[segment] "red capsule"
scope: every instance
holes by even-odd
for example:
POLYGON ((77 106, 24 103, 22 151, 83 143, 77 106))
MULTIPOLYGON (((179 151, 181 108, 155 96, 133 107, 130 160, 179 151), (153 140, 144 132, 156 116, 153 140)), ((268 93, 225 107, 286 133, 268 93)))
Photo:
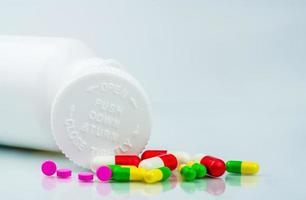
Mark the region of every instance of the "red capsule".
POLYGON ((224 174, 225 170, 226 170, 226 166, 223 160, 220 159, 212 156, 208 156, 208 155, 200 158, 199 161, 201 164, 205 165, 207 169, 207 173, 212 176, 217 177, 218 177, 224 174))
POLYGON ((136 155, 114 155, 110 156, 95 156, 91 162, 91 166, 90 166, 93 171, 95 171, 102 165, 132 165, 138 167, 138 166, 140 162, 140 158, 136 155))
POLYGON ((189 154, 186 152, 181 151, 177 151, 159 150, 147 150, 145 151, 144 151, 141 157, 141 161, 142 160, 150 158, 155 157, 166 154, 173 154, 176 158, 179 164, 185 164, 192 160, 190 154, 189 154))
POLYGON ((143 160, 139 163, 139 167, 141 168, 150 169, 156 169, 162 167, 167 167, 171 170, 173 170, 177 168, 178 162, 176 158, 173 154, 165 154, 163 155, 162 155, 150 158, 143 160))
POLYGON ((116 155, 115 158, 115 164, 118 165, 132 165, 138 167, 139 164, 141 160, 140 159, 137 155, 116 155))
POLYGON ((166 167, 167 167, 171 170, 173 170, 177 168, 178 164, 177 158, 172 154, 165 154, 158 157, 161 158, 163 161, 166 167))
POLYGON ((142 160, 154 157, 168 153, 167 152, 167 150, 147 150, 143 152, 141 156, 141 160, 142 160))

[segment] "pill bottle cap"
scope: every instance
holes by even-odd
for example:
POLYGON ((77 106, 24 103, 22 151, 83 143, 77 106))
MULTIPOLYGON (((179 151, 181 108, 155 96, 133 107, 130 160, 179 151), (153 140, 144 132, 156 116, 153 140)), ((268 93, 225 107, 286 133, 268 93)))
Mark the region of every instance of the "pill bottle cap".
POLYGON ((76 73, 74 73, 70 81, 67 81, 57 94, 51 109, 51 127, 56 143, 61 151, 71 160, 82 167, 89 168, 91 160, 96 156, 122 154, 138 154, 142 152, 149 139, 151 128, 151 108, 146 94, 138 82, 118 65, 101 59, 93 58, 78 64, 81 69, 76 73))

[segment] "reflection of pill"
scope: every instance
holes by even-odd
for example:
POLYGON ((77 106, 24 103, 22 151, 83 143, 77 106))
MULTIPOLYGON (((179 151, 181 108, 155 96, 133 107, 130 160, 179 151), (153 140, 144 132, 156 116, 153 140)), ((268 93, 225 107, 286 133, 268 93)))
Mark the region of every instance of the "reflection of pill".
POLYGON ((139 167, 147 169, 156 169, 162 167, 167 167, 171 170, 173 170, 177 168, 178 162, 176 158, 173 154, 165 154, 159 156, 150 158, 143 160, 139 163, 139 167))
POLYGON ((107 181, 111 179, 112 177, 112 171, 110 167, 108 166, 102 166, 98 168, 96 172, 96 174, 99 180, 103 181, 107 181))
POLYGON ((232 173, 247 174, 252 175, 256 174, 259 170, 259 164, 255 162, 243 161, 235 161, 231 160, 226 163, 226 171, 232 173))
POLYGON ((116 155, 114 156, 98 156, 93 159, 91 163, 91 168, 94 172, 95 171, 102 165, 133 165, 137 167, 140 161, 140 158, 136 155, 116 155))
POLYGON ((57 177, 62 178, 68 178, 72 175, 72 171, 69 169, 58 169, 57 172, 57 177))
POLYGON ((46 176, 42 178, 42 182, 41 184, 44 190, 50 191, 56 188, 56 186, 57 182, 56 177, 52 177, 46 176))
POLYGON ((256 187, 258 184, 260 176, 249 175, 245 175, 234 173, 229 173, 231 174, 227 174, 225 178, 226 182, 227 185, 237 187, 256 187))
POLYGON ((226 186, 224 180, 220 178, 210 178, 212 179, 206 178, 208 179, 204 179, 204 181, 207 181, 207 185, 205 191, 212 195, 219 195, 223 194, 226 188, 226 186))
POLYGON ((47 176, 51 176, 51 175, 55 174, 55 173, 57 169, 57 167, 54 161, 50 160, 47 160, 43 162, 41 166, 41 170, 43 173, 44 174, 47 176))
POLYGON ((93 173, 89 172, 82 172, 78 173, 78 179, 81 181, 86 182, 90 182, 92 181, 94 177, 93 173))

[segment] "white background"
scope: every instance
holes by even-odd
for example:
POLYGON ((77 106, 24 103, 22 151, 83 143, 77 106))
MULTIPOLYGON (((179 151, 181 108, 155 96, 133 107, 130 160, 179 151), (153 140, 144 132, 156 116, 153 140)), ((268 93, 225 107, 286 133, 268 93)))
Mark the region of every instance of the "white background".
MULTIPOLYGON (((306 121, 306 1, 269 1, 225 1, 164 1, 160 0, 148 1, 75 1, 48 0, 8 1, 1 0, 0 5, 0 35, 27 35, 69 37, 80 39, 97 52, 100 57, 113 58, 121 62, 143 85, 151 99, 154 115, 154 127, 149 147, 183 150, 193 153, 202 152, 218 156, 226 160, 231 159, 254 160, 261 164, 261 171, 251 187, 233 187, 225 180, 226 189, 221 195, 215 196, 206 191, 187 192, 180 185, 168 192, 148 196, 143 194, 140 198, 160 197, 165 199, 205 197, 253 199, 283 198, 306 199, 306 185, 303 181, 306 165, 305 157, 306 147, 305 133, 306 121)), ((36 198, 38 194, 41 198, 60 199, 78 197, 99 198, 95 184, 82 191, 74 180, 64 186, 60 181, 53 190, 45 190, 43 186, 44 180, 39 171, 40 161, 50 157, 69 166, 69 162, 59 155, 20 150, 14 150, 2 147, 0 151, 1 170, 0 191, 4 199, 15 198, 36 198)), ((112 194, 108 196, 118 199, 136 196, 131 190, 122 194, 112 194)), ((192 183, 189 188, 196 190, 192 183)))

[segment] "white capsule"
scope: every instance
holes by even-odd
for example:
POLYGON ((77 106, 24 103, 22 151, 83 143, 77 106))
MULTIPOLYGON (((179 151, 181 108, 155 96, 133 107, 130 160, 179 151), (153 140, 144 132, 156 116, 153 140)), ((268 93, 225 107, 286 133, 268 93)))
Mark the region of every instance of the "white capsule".
POLYGON ((164 167, 164 163, 162 159, 159 157, 153 157, 148 159, 142 160, 139 164, 139 168, 150 169, 154 169, 162 167, 164 167))
POLYGON ((92 159, 90 167, 91 167, 91 170, 95 172, 101 165, 104 165, 115 164, 115 156, 98 156, 92 159))
POLYGON ((150 169, 154 169, 162 167, 167 167, 171 170, 173 170, 177 167, 178 163, 177 158, 172 154, 165 154, 161 155, 142 160, 139 164, 140 169, 141 168, 150 169))
POLYGON ((190 155, 191 154, 189 154, 186 152, 169 152, 169 153, 174 155, 177 159, 179 164, 185 164, 191 161, 192 161, 192 159, 190 155))
POLYGON ((195 162, 199 162, 199 164, 202 159, 203 158, 208 155, 204 154, 198 153, 199 154, 194 154, 196 155, 192 156, 191 160, 195 162))
POLYGON ((140 158, 136 155, 114 155, 112 156, 98 156, 93 159, 91 163, 91 169, 94 171, 102 165, 114 165, 112 164, 119 165, 132 165, 137 167, 140 161, 140 158))

